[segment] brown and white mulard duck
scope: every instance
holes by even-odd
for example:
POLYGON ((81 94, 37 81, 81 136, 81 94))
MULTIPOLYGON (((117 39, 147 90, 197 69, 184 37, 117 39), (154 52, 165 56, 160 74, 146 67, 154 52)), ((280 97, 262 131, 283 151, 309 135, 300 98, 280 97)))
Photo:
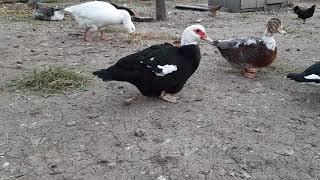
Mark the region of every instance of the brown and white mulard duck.
POLYGON ((257 68, 262 68, 270 65, 275 60, 277 55, 277 51, 276 42, 274 38, 274 34, 278 33, 282 34, 286 34, 282 27, 280 20, 276 18, 272 18, 268 23, 265 30, 264 34, 262 38, 250 37, 242 37, 234 38, 226 40, 221 40, 215 41, 211 44, 217 47, 224 59, 225 59, 232 65, 242 68, 242 73, 245 77, 252 78, 256 77, 257 68))

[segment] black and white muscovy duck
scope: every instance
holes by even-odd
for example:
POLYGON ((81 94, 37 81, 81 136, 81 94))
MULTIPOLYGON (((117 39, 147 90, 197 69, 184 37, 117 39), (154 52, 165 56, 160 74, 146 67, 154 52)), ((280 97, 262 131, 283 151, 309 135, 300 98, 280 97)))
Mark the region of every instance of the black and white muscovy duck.
POLYGON ((320 85, 320 62, 319 62, 317 63, 316 63, 307 68, 306 70, 301 73, 289 73, 287 76, 287 78, 294 80, 298 82, 313 83, 318 83, 316 84, 320 85))
POLYGON ((64 19, 64 16, 65 14, 63 10, 59 8, 47 7, 39 7, 39 5, 37 1, 35 0, 29 0, 28 2, 28 6, 32 8, 33 8, 33 18, 38 20, 49 21, 60 21, 64 19))
POLYGON ((84 37, 85 41, 89 41, 88 36, 91 32, 100 31, 101 33, 100 39, 104 40, 106 39, 103 30, 107 28, 108 25, 118 24, 122 24, 129 33, 133 33, 135 31, 135 27, 132 22, 131 17, 127 9, 118 9, 110 3, 101 1, 92 1, 68 7, 63 10, 72 13, 80 27, 85 27, 86 29, 84 37))
POLYGON ((272 18, 268 23, 265 30, 264 34, 262 38, 250 37, 230 38, 232 39, 215 41, 211 44, 217 47, 224 59, 225 59, 232 65, 236 67, 240 67, 242 69, 242 73, 245 77, 252 78, 256 76, 257 69, 255 68, 260 68, 268 66, 274 61, 277 55, 277 51, 276 42, 273 36, 275 33, 286 34, 286 33, 282 28, 281 21, 276 18, 272 18))
MULTIPOLYGON (((198 25, 191 25, 184 30, 181 40, 181 48, 167 43, 159 45, 154 45, 137 53, 129 55, 121 59, 115 64, 107 69, 98 70, 92 73, 105 81, 123 81, 128 82, 136 86, 142 94, 142 95, 150 97, 158 97, 163 100, 170 102, 177 102, 177 97, 170 95, 180 91, 186 82, 194 72, 195 72, 199 65, 201 57, 200 50, 198 43, 201 40, 212 42, 212 41, 207 35, 205 29, 202 25, 196 24, 198 25)), ((129 101, 134 99, 132 97, 129 101)))

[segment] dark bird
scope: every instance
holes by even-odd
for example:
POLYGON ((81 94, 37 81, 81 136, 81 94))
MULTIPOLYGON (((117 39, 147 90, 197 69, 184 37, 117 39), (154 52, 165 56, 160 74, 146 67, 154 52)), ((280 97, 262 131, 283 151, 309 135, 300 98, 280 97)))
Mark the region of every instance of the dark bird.
POLYGON ((211 16, 213 16, 213 17, 217 15, 218 11, 220 10, 222 6, 220 5, 218 6, 209 6, 209 11, 211 12, 211 16))
POLYGON ((242 73, 245 77, 252 78, 256 76, 257 69, 255 68, 260 68, 268 66, 274 61, 277 55, 277 51, 276 44, 274 37, 273 37, 275 33, 286 34, 286 33, 282 28, 281 21, 276 18, 272 18, 268 23, 265 30, 264 34, 262 38, 250 37, 245 37, 233 38, 226 40, 221 40, 215 41, 211 44, 217 47, 224 59, 226 59, 229 63, 235 67, 239 67, 242 69, 242 73))
MULTIPOLYGON (((203 40, 213 42, 207 35, 204 27, 200 25, 191 25, 184 30, 181 40, 181 48, 167 43, 159 45, 154 45, 141 51, 122 58, 115 64, 107 69, 98 70, 92 73, 105 81, 123 81, 128 82, 136 86, 142 94, 142 95, 150 97, 158 97, 163 100, 170 102, 176 102, 178 98, 171 95, 180 91, 186 82, 199 66, 201 56, 198 41, 203 40)), ((129 99, 133 100, 134 98, 129 99)))
POLYGON ((317 63, 316 63, 307 68, 306 70, 301 73, 291 73, 287 75, 287 78, 294 80, 298 82, 314 83, 318 83, 319 86, 320 84, 320 62, 319 62, 317 63))
POLYGON ((35 0, 29 0, 28 2, 28 6, 32 8, 33 8, 33 18, 38 20, 49 21, 59 21, 64 19, 64 17, 65 13, 60 8, 46 7, 39 7, 39 5, 37 1, 35 0))
POLYGON ((310 8, 302 8, 298 6, 295 6, 293 10, 294 10, 295 14, 299 15, 298 16, 298 18, 302 19, 305 24, 306 19, 307 19, 313 16, 316 8, 316 5, 314 5, 310 8))
POLYGON ((109 3, 112 5, 116 8, 118 9, 122 9, 127 11, 130 15, 131 16, 133 16, 134 18, 135 14, 130 8, 123 6, 118 5, 113 3, 109 3))

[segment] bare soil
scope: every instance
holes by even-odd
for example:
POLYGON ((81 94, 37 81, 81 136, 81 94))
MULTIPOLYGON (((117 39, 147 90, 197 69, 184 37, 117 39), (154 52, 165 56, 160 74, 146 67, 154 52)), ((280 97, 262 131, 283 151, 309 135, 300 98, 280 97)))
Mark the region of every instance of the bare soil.
MULTIPOLYGON (((28 17, 2 15, 0 21, 0 47, 1 51, 0 72, 1 83, 32 73, 32 69, 52 65, 64 66, 85 71, 89 76, 93 70, 108 67, 120 58, 154 44, 173 41, 173 36, 178 36, 189 24, 194 24, 197 19, 203 18, 202 24, 212 39, 222 39, 234 36, 262 36, 267 21, 273 17, 280 17, 288 34, 284 36, 277 35, 278 57, 276 61, 271 67, 260 70, 256 79, 245 79, 223 59, 215 48, 205 43, 201 43, 202 60, 199 68, 177 95, 181 97, 178 104, 167 103, 155 98, 140 97, 130 105, 123 104, 123 100, 139 94, 138 90, 131 84, 120 82, 103 82, 93 77, 89 86, 82 90, 44 97, 32 92, 0 90, 0 179, 135 179, 139 180, 156 179, 160 180, 179 179, 199 180, 204 179, 286 179, 295 180, 320 179, 320 104, 319 87, 306 86, 286 79, 286 74, 293 71, 300 71, 319 60, 320 24, 320 12, 317 8, 315 15, 304 24, 288 8, 270 12, 258 12, 239 14, 219 13, 217 17, 210 17, 207 12, 198 12, 174 10, 174 2, 168 1, 169 22, 135 23, 137 32, 156 33, 162 38, 145 38, 142 42, 129 43, 122 26, 110 27, 108 35, 113 40, 101 41, 97 37, 90 43, 85 42, 82 37, 83 30, 78 28, 71 16, 67 16, 65 21, 57 22, 44 22, 32 20, 28 17)), ((130 2, 126 3, 142 16, 154 15, 153 3, 148 1, 130 2)), ((315 3, 320 7, 320 2, 303 2, 298 5, 310 6, 315 3)))

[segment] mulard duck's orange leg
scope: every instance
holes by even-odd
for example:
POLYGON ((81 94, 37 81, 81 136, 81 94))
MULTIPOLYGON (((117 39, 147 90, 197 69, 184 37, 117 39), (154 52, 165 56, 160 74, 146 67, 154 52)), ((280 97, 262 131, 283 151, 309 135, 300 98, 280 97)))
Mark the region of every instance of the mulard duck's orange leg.
POLYGON ((251 79, 255 77, 256 77, 257 69, 249 65, 246 65, 243 69, 241 74, 246 77, 248 78, 252 78, 251 79))

